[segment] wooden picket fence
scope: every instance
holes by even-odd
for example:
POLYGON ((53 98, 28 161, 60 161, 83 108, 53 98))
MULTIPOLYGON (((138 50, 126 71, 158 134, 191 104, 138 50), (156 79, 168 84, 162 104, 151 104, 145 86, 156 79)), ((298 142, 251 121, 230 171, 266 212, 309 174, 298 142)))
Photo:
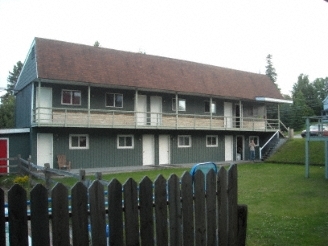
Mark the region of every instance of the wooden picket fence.
POLYGON ((143 245, 147 246, 156 245, 184 245, 188 246, 213 245, 245 245, 246 237, 247 213, 247 205, 237 205, 237 165, 233 164, 227 169, 221 167, 217 174, 211 169, 205 176, 200 170, 196 172, 194 178, 186 171, 180 179, 173 173, 167 180, 160 174, 153 183, 147 176, 143 178, 139 185, 131 178, 122 185, 118 180, 114 179, 105 187, 99 180, 94 180, 88 188, 82 182, 78 182, 70 189, 59 183, 50 191, 40 184, 35 185, 29 194, 30 200, 28 204, 26 190, 16 183, 8 192, 8 214, 5 213, 5 193, 0 188, 0 245, 6 245, 6 237, 9 237, 10 246, 21 246, 28 245, 28 240, 30 236, 33 246, 42 245, 77 245, 82 246, 97 245, 143 245), (9 224, 9 234, 4 231, 9 224))

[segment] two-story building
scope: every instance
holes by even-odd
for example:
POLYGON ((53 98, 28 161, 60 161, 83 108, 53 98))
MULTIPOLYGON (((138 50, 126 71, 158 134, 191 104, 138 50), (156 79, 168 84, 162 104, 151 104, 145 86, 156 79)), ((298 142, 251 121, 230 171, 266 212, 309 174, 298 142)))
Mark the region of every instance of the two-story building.
POLYGON ((15 89, 16 99, 16 128, 21 129, 29 129, 29 151, 33 162, 39 165, 47 163, 56 168, 56 155, 65 154, 72 163, 73 168, 153 165, 242 160, 249 159, 248 143, 252 138, 259 147, 280 129, 279 104, 285 102, 276 85, 265 75, 246 72, 231 69, 168 58, 90 46, 40 38, 35 38, 29 51, 15 89))

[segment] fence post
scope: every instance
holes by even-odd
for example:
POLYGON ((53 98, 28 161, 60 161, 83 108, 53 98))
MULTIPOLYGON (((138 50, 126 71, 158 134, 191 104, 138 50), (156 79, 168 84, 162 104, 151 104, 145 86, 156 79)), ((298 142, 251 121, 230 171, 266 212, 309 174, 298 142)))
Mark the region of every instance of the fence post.
POLYGON ((21 160, 21 156, 19 153, 17 157, 17 163, 18 161, 17 166, 18 169, 17 172, 18 173, 22 174, 22 170, 21 165, 22 165, 21 160))
POLYGON ((50 165, 49 163, 45 163, 44 165, 45 169, 44 168, 45 181, 46 183, 45 184, 47 189, 49 190, 50 188, 50 183, 51 173, 49 171, 50 165))
POLYGON ((29 156, 28 161, 28 167, 29 173, 28 171, 29 177, 29 187, 31 188, 33 184, 32 183, 32 173, 33 169, 32 171, 31 160, 31 156, 29 156))
POLYGON ((80 169, 79 172, 79 181, 81 181, 87 188, 89 185, 89 184, 87 180, 86 179, 86 174, 85 170, 80 169))
POLYGON ((96 172, 95 174, 95 178, 98 180, 102 180, 102 173, 100 172, 96 172))

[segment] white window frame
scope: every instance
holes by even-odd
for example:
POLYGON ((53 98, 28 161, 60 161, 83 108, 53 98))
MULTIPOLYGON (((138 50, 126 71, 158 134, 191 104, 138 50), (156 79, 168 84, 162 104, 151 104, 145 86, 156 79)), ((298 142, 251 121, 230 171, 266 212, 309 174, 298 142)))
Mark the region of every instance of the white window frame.
POLYGON ((106 93, 105 96, 105 107, 119 108, 123 108, 123 94, 121 93, 106 93), (111 95, 110 94, 114 96, 113 106, 111 106, 107 105, 107 95, 111 95), (122 106, 116 106, 116 98, 118 95, 122 97, 122 106))
POLYGON ((249 141, 250 143, 253 138, 255 145, 255 146, 259 146, 259 136, 251 136, 249 137, 249 141))
POLYGON ((134 135, 117 135, 117 149, 134 149, 134 135), (131 146, 126 146, 126 140, 127 138, 131 138, 132 144, 131 146), (124 138, 124 142, 125 144, 124 146, 120 146, 120 138, 124 138))
POLYGON ((218 135, 206 135, 206 147, 218 147, 218 135), (208 144, 208 138, 215 138, 216 143, 214 144, 216 145, 210 144, 208 144))
MULTIPOLYGON (((186 111, 186 99, 184 99, 178 98, 178 111, 186 111), (180 102, 182 104, 183 102, 184 106, 183 104, 180 110, 180 102)), ((176 98, 172 98, 172 111, 176 111, 176 98)))
POLYGON ((69 149, 89 149, 89 135, 87 134, 70 134, 69 137, 69 149), (81 137, 85 137, 86 139, 86 146, 80 146, 80 140, 81 137), (72 146, 73 143, 72 138, 74 137, 78 137, 78 144, 79 146, 72 146))
POLYGON ((82 92, 80 90, 76 90, 62 89, 61 96, 61 104, 64 105, 80 106, 82 102, 82 92), (80 95, 80 97, 79 104, 74 104, 73 101, 73 94, 74 92, 78 92, 80 95), (63 102, 64 96, 63 97, 64 92, 70 92, 70 101, 69 103, 65 103, 63 102))
POLYGON ((204 112, 206 113, 210 113, 215 114, 216 112, 216 102, 214 101, 212 101, 212 104, 210 108, 210 101, 204 101, 204 112), (206 107, 206 103, 208 103, 209 110, 207 112, 206 107))
POLYGON ((178 135, 178 139, 177 140, 179 149, 180 148, 188 148, 192 146, 192 142, 191 135, 178 135), (188 138, 189 140, 189 144, 187 145, 184 143, 180 143, 180 138, 188 138))

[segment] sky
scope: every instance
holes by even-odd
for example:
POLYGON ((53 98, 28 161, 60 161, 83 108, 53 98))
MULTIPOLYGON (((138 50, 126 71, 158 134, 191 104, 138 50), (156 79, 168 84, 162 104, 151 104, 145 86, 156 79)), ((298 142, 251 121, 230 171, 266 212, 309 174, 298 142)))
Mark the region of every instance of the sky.
POLYGON ((268 54, 272 55, 272 62, 277 74, 277 84, 283 94, 291 94, 292 89, 300 74, 308 75, 311 82, 317 78, 328 78, 328 2, 321 0, 218 0, 214 1, 174 0, 82 0, 0 0, 0 87, 7 87, 7 78, 14 65, 19 61, 24 62, 34 38, 38 37, 90 45, 98 41, 101 47, 132 52, 143 52, 147 54, 184 60, 256 73, 265 74, 266 58, 268 54))

